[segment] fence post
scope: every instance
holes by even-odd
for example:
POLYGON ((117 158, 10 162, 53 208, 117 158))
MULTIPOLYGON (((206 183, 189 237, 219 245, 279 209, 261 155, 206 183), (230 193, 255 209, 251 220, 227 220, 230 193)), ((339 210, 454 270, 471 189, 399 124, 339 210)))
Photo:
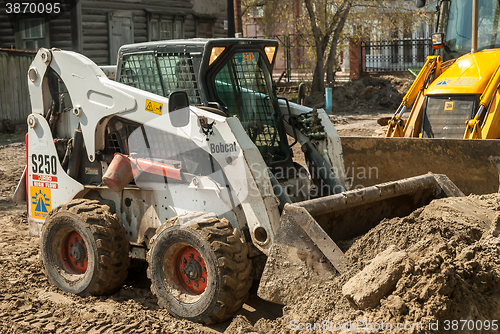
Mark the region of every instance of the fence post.
POLYGON ((361 64, 361 43, 360 39, 357 39, 351 38, 349 44, 349 54, 350 66, 349 64, 350 70, 350 79, 352 80, 356 80, 360 78, 361 64))
POLYGON ((286 57, 286 68, 287 78, 287 82, 290 82, 291 78, 291 74, 290 55, 290 46, 289 35, 286 35, 285 38, 286 57))

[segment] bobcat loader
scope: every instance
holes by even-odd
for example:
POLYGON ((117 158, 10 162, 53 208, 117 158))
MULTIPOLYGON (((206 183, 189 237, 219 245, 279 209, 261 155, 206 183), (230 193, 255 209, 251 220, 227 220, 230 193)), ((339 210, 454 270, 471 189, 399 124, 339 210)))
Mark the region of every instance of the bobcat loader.
MULTIPOLYGON (((425 64, 390 121, 386 136, 392 140, 378 139, 347 138, 342 140, 346 164, 354 169, 367 164, 377 167, 382 173, 378 182, 413 176, 429 171, 445 173, 463 192, 481 194, 499 191, 500 156, 499 151, 500 127, 500 39, 499 32, 500 2, 496 0, 444 0, 439 2, 438 13, 438 32, 432 35, 433 46, 441 54, 429 56, 425 64), (376 158, 368 156, 370 152, 379 152, 376 158), (394 164, 394 155, 400 156, 394 164)), ((365 180, 354 180, 355 184, 359 181, 369 185, 365 180)), ((420 7, 426 2, 420 1, 420 7)))
POLYGON ((340 138, 325 112, 298 105, 276 96, 271 77, 277 46, 276 41, 241 39, 196 39, 154 42, 124 46, 120 48, 115 80, 108 79, 104 72, 85 56, 69 51, 40 49, 28 71, 32 110, 28 118, 28 132, 26 136, 27 167, 14 196, 16 200, 26 200, 30 233, 40 236, 41 253, 46 273, 51 282, 61 290, 84 296, 110 294, 120 289, 126 277, 130 258, 147 260, 152 292, 158 297, 158 303, 173 315, 208 324, 225 320, 234 315, 245 301, 253 279, 261 277, 258 293, 264 299, 283 304, 291 302, 291 296, 346 269, 344 254, 336 242, 353 238, 367 231, 383 218, 404 215, 438 197, 463 195, 444 175, 429 174, 350 191, 342 156, 340 138), (307 167, 293 163, 291 145, 301 144, 307 167), (258 259, 268 257, 263 270, 258 270, 258 259))

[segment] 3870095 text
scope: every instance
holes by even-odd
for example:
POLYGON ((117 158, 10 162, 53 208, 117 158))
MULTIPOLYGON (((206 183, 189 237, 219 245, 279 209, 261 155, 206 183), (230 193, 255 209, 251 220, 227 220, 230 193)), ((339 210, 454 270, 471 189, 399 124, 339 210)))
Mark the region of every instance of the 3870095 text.
POLYGON ((61 12, 61 6, 60 8, 61 3, 56 2, 56 3, 49 2, 43 3, 45 2, 9 2, 5 4, 5 9, 7 14, 57 14, 61 12))

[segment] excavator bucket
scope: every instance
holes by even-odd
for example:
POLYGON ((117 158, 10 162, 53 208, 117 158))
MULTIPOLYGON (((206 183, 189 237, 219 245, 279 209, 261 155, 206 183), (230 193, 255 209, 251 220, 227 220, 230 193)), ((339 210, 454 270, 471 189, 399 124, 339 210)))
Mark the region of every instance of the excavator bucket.
POLYGON ((500 152, 498 140, 431 139, 398 138, 356 137, 342 137, 343 156, 347 177, 353 180, 351 189, 359 188, 415 176, 430 172, 447 175, 456 186, 466 194, 485 194, 499 191, 500 152))
POLYGON ((285 205, 281 220, 262 275, 257 295, 266 300, 286 305, 291 303, 315 284, 320 284, 332 276, 347 271, 342 245, 348 245, 350 240, 365 233, 379 223, 382 219, 407 215, 417 208, 426 205, 436 198, 461 196, 465 195, 446 176, 428 173, 428 174, 386 183, 316 199, 285 205))

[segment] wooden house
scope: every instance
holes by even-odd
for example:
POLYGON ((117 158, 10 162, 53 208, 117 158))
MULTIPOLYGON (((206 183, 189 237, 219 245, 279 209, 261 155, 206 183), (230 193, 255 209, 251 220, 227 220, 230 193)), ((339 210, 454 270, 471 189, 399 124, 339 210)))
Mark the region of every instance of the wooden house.
POLYGON ((7 14, 3 9, 0 13, 0 48, 26 50, 37 50, 41 47, 56 48, 75 51, 84 54, 99 65, 115 64, 119 47, 124 44, 159 40, 202 37, 226 37, 228 32, 224 28, 224 22, 227 17, 227 0, 179 0, 175 1, 161 0, 69 0, 60 2, 58 9, 52 7, 49 15, 46 7, 43 14, 39 13, 41 7, 37 8, 33 14, 28 7, 25 14, 21 6, 19 14, 7 14))

